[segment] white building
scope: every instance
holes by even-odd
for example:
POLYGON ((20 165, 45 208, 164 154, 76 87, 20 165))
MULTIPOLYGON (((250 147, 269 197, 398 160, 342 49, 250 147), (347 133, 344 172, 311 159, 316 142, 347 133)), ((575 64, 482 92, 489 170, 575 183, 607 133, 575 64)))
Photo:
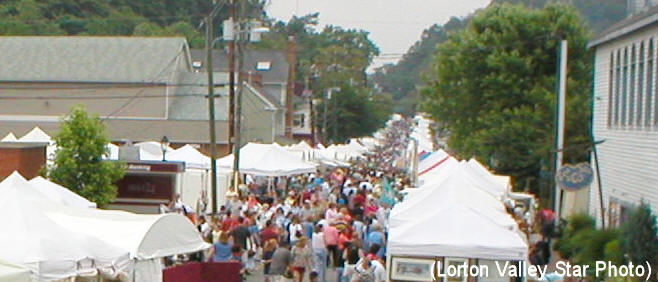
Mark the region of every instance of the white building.
MULTIPOLYGON (((597 146, 603 195, 603 206, 606 226, 618 226, 628 214, 630 208, 644 201, 650 204, 655 215, 658 211, 658 97, 657 88, 658 63, 657 59, 658 45, 658 7, 651 7, 616 24, 591 41, 588 46, 595 49, 593 101, 593 132, 595 140, 604 142, 597 146)), ((589 212, 597 219, 597 224, 601 225, 601 217, 598 187, 596 182, 590 188, 589 212)))

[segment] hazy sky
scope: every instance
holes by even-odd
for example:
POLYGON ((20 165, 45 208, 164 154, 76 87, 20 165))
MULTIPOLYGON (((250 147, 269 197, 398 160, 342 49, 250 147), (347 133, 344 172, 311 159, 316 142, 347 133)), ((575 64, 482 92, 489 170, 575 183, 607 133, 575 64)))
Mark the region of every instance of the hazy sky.
POLYGON ((268 16, 287 21, 294 15, 301 16, 315 12, 319 12, 320 23, 337 25, 346 28, 362 29, 370 32, 370 37, 380 49, 381 55, 370 68, 390 62, 395 62, 419 39, 423 30, 435 23, 444 24, 452 16, 465 16, 479 8, 486 6, 491 0, 270 0, 267 8, 268 16))

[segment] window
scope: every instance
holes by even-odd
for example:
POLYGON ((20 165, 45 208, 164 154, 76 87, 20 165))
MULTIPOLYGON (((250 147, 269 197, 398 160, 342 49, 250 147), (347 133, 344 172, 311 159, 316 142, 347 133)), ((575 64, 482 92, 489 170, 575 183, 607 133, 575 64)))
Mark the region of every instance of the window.
POLYGON ((631 48, 631 52, 630 57, 631 57, 630 76, 629 86, 630 88, 627 102, 628 104, 628 122, 626 125, 632 126, 634 122, 634 109, 635 105, 636 83, 636 74, 637 60, 636 47, 634 43, 631 48))
POLYGON ((622 81, 622 87, 621 102, 620 125, 626 125, 627 113, 627 102, 628 78, 628 47, 625 47, 623 54, 623 63, 622 70, 623 74, 622 81))
POLYGON ((614 57, 614 51, 610 53, 609 74, 609 80, 608 103, 607 124, 608 128, 612 125, 613 111, 613 104, 614 106, 613 99, 614 91, 613 87, 614 75, 615 62, 614 57))
POLYGON ((620 102, 621 80, 621 50, 617 50, 616 59, 616 64, 615 71, 616 75, 615 78, 615 95, 613 104, 614 110, 614 120, 613 124, 615 125, 619 125, 620 102))
POLYGON ((295 114, 293 118, 293 125, 296 127, 303 128, 305 125, 305 115, 303 114, 295 114))
POLYGON ((645 56, 646 56, 644 48, 644 42, 641 41, 638 55, 639 59, 638 66, 638 79, 637 96, 636 119, 636 126, 642 126, 643 110, 643 91, 645 86, 644 82, 645 82, 644 74, 645 74, 644 66, 645 68, 645 56))
POLYGON ((652 108, 651 105, 653 93, 654 75, 654 53, 655 55, 654 46, 654 38, 650 38, 648 46, 647 63, 647 88, 645 96, 646 96, 644 124, 647 127, 651 125, 651 120, 652 116, 651 111, 652 108))
POLYGON ((261 71, 266 71, 271 69, 271 62, 267 61, 259 61, 261 62, 257 62, 256 69, 256 70, 261 71))

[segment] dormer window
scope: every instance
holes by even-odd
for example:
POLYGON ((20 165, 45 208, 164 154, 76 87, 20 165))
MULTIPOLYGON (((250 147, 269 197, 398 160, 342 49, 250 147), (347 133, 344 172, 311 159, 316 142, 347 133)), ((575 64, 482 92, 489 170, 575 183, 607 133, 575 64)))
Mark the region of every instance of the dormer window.
POLYGON ((257 71, 267 71, 271 69, 271 62, 269 61, 262 61, 257 63, 256 68, 257 71))

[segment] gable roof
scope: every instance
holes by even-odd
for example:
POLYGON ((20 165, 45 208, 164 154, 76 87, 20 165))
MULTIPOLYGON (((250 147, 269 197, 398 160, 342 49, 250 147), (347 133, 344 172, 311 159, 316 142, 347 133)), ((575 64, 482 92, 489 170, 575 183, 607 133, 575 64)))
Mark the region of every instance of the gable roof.
POLYGON ((185 38, 179 37, 160 38, 156 37, 109 37, 81 36, 0 36, 0 81, 41 82, 84 82, 127 83, 166 83, 171 80, 172 74, 176 69, 179 58, 183 59, 187 70, 192 69, 189 60, 188 46, 185 38))
MULTIPOLYGON (((245 53, 244 64, 245 64, 244 71, 252 71, 260 75, 261 75, 263 83, 287 83, 288 75, 288 63, 284 52, 265 50, 250 50, 245 53), (270 62, 270 70, 258 70, 256 65, 260 62, 270 62)), ((223 50, 213 50, 212 57, 214 71, 218 72, 228 72, 228 66, 227 53, 223 50)), ((201 71, 205 71, 206 51, 199 49, 190 50, 192 60, 202 62, 203 66, 201 71)), ((236 68, 237 66, 237 57, 236 59, 236 68)))
POLYGON ((602 44, 626 35, 636 31, 647 26, 658 23, 658 5, 649 8, 645 11, 627 18, 611 26, 596 36, 588 43, 587 47, 590 48, 595 47, 602 44))

